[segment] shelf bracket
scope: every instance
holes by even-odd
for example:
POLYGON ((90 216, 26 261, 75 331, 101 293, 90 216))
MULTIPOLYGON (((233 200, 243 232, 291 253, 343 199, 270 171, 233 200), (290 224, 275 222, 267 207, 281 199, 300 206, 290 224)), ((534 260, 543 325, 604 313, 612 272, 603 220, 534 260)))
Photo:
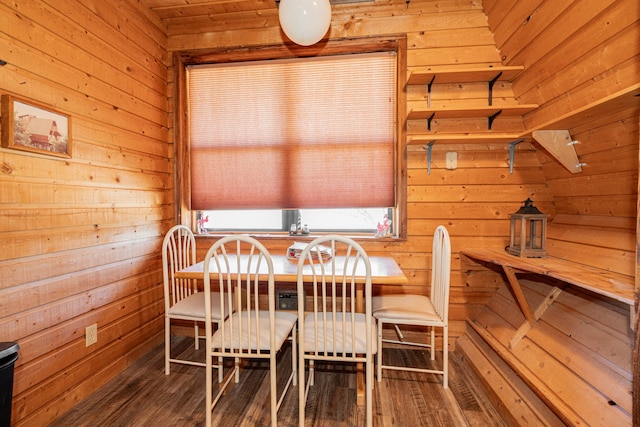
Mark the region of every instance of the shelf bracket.
POLYGON ((515 154, 515 146, 520 143, 525 141, 523 140, 525 139, 519 139, 514 141, 509 144, 509 162, 510 174, 513 174, 513 170, 515 154))
POLYGON ((435 73, 431 80, 427 85, 427 107, 430 108, 431 106, 431 98, 432 86, 434 82, 435 78, 435 73))
POLYGON ((503 72, 499 72, 492 80, 488 82, 488 105, 492 107, 492 101, 493 87, 497 80, 501 77, 502 73, 503 72))
POLYGON ((426 146, 427 166, 427 171, 429 176, 431 172, 432 153, 432 149, 433 145, 435 142, 435 140, 431 140, 426 146))
POLYGON ((496 117, 502 113, 502 110, 499 110, 494 114, 488 117, 488 130, 491 130, 492 128, 493 123, 496 117))
POLYGON ((431 115, 427 120, 427 130, 430 131, 431 131, 431 124, 433 119, 435 115, 435 112, 431 114, 431 115))
POLYGON ((579 142, 573 141, 568 130, 539 130, 532 133, 533 138, 539 143, 563 165, 567 169, 572 173, 582 172, 582 167, 586 164, 579 162, 574 146, 579 142))

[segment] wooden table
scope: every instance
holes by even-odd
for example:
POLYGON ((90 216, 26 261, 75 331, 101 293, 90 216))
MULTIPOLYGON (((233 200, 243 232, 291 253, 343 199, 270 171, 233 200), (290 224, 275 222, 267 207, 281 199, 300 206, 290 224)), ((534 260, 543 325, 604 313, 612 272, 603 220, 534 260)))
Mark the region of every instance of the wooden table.
MULTIPOLYGON (((392 256, 369 256, 371 267, 371 276, 372 285, 402 285, 407 284, 408 280, 392 256)), ((284 255, 271 255, 273 263, 276 288, 279 283, 288 285, 297 284, 297 270, 298 264, 297 260, 292 260, 284 255)), ((203 277, 204 267, 204 262, 202 261, 175 273, 177 278, 200 279, 203 277)), ((362 375, 362 367, 358 367, 358 378, 357 382, 358 386, 357 399, 358 405, 364 405, 364 375, 362 375)), ((363 293, 361 289, 356 291, 356 305, 359 311, 364 311, 363 293)), ((217 268, 213 259, 210 263, 210 275, 217 275, 217 268)), ((310 266, 305 266, 303 270, 303 277, 305 277, 305 281, 311 281, 311 275, 305 276, 304 269, 310 270, 310 266)), ((336 265, 343 265, 340 260, 345 258, 338 256, 336 265)), ((364 270, 362 276, 356 276, 364 281, 364 270)), ((237 263, 232 261, 230 264, 235 267, 237 263)), ((232 260, 235 256, 230 257, 232 260)))
MULTIPOLYGON (((396 262, 393 257, 383 256, 370 256, 372 280, 373 285, 379 284, 390 285, 403 285, 407 283, 407 278, 396 262)), ((297 284, 297 260, 290 260, 286 255, 271 255, 274 269, 274 277, 276 283, 282 283, 297 284)), ((200 262, 175 273, 177 278, 202 279, 204 263, 200 262)), ((217 274, 215 261, 210 262, 210 274, 217 274)), ((335 257, 338 261, 345 257, 335 257)), ((343 265, 340 261, 336 265, 343 265)), ((305 270, 311 267, 305 266, 305 270)), ((229 258, 234 259, 235 255, 229 258)), ((235 266, 235 262, 230 263, 235 266)), ((364 274, 360 277, 365 278, 364 274)))

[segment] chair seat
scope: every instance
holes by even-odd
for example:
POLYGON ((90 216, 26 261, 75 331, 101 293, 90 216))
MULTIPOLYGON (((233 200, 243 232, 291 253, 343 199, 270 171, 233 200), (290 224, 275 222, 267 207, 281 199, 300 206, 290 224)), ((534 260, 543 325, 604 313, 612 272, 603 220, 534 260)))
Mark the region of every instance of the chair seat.
MULTIPOLYGON (((255 317, 248 319, 248 312, 235 313, 226 320, 223 325, 214 333, 212 341, 212 349, 229 348, 240 349, 248 349, 266 351, 270 351, 270 332, 269 311, 260 311, 260 331, 255 331, 256 321, 255 317), (259 335, 260 348, 258 349, 257 335, 259 335), (222 344, 223 329, 224 331, 224 347, 222 344), (233 336, 230 332, 233 324, 233 336), (242 324, 242 329, 239 333, 239 331, 242 324)), ((290 334, 297 320, 297 315, 289 312, 279 311, 275 311, 275 330, 276 348, 279 349, 290 334)))
MULTIPOLYGON (((352 346, 352 331, 351 322, 347 320, 346 327, 346 338, 343 349, 343 337, 345 337, 345 331, 342 330, 342 321, 338 319, 336 332, 335 349, 333 342, 333 319, 327 319, 326 326, 327 337, 326 341, 327 347, 325 350, 325 337, 322 319, 318 328, 318 342, 316 348, 315 339, 315 321, 313 312, 306 315, 304 325, 304 343, 300 343, 304 352, 337 353, 344 353, 349 354, 366 352, 366 331, 365 314, 356 314, 355 319, 355 352, 352 346)), ((372 327, 371 338, 372 354, 377 354, 377 349, 376 330, 372 327)))
POLYGON ((385 295, 372 298, 372 309, 374 318, 381 318, 391 320, 396 323, 408 322, 413 324, 417 322, 425 322, 430 323, 443 321, 437 313, 431 301, 428 297, 421 295, 385 295))
MULTIPOLYGON (((192 318, 196 320, 202 320, 205 316, 205 296, 204 292, 197 292, 181 300, 172 306, 170 308, 168 312, 169 317, 173 317, 192 318)), ((220 313, 221 313, 220 302, 220 297, 218 293, 211 293, 211 306, 212 320, 217 322, 221 320, 220 313)))

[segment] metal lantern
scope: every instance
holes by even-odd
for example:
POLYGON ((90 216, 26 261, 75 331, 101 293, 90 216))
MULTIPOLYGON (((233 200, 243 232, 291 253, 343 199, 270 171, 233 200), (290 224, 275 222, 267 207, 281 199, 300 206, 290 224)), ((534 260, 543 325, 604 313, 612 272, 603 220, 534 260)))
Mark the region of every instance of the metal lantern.
POLYGON ((546 240, 547 216, 538 210, 533 204, 532 200, 528 198, 517 212, 510 214, 510 243, 508 248, 508 252, 513 255, 521 257, 538 258, 546 257, 546 240))

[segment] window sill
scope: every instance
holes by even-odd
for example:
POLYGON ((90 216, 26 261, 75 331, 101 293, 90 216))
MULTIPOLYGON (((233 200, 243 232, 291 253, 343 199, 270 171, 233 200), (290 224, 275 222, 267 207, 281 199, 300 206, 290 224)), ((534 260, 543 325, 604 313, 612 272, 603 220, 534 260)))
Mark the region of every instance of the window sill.
POLYGON ((369 234, 359 233, 354 233, 352 234, 340 232, 333 233, 325 232, 313 233, 306 235, 297 234, 295 235, 290 235, 284 232, 274 232, 270 233, 266 232, 223 232, 218 231, 205 234, 196 234, 196 238, 201 239, 218 239, 229 235, 238 234, 245 234, 260 240, 279 240, 304 241, 311 241, 316 238, 324 235, 333 234, 337 234, 346 236, 352 238, 357 241, 383 241, 396 242, 402 240, 400 237, 394 236, 377 236, 369 234))

